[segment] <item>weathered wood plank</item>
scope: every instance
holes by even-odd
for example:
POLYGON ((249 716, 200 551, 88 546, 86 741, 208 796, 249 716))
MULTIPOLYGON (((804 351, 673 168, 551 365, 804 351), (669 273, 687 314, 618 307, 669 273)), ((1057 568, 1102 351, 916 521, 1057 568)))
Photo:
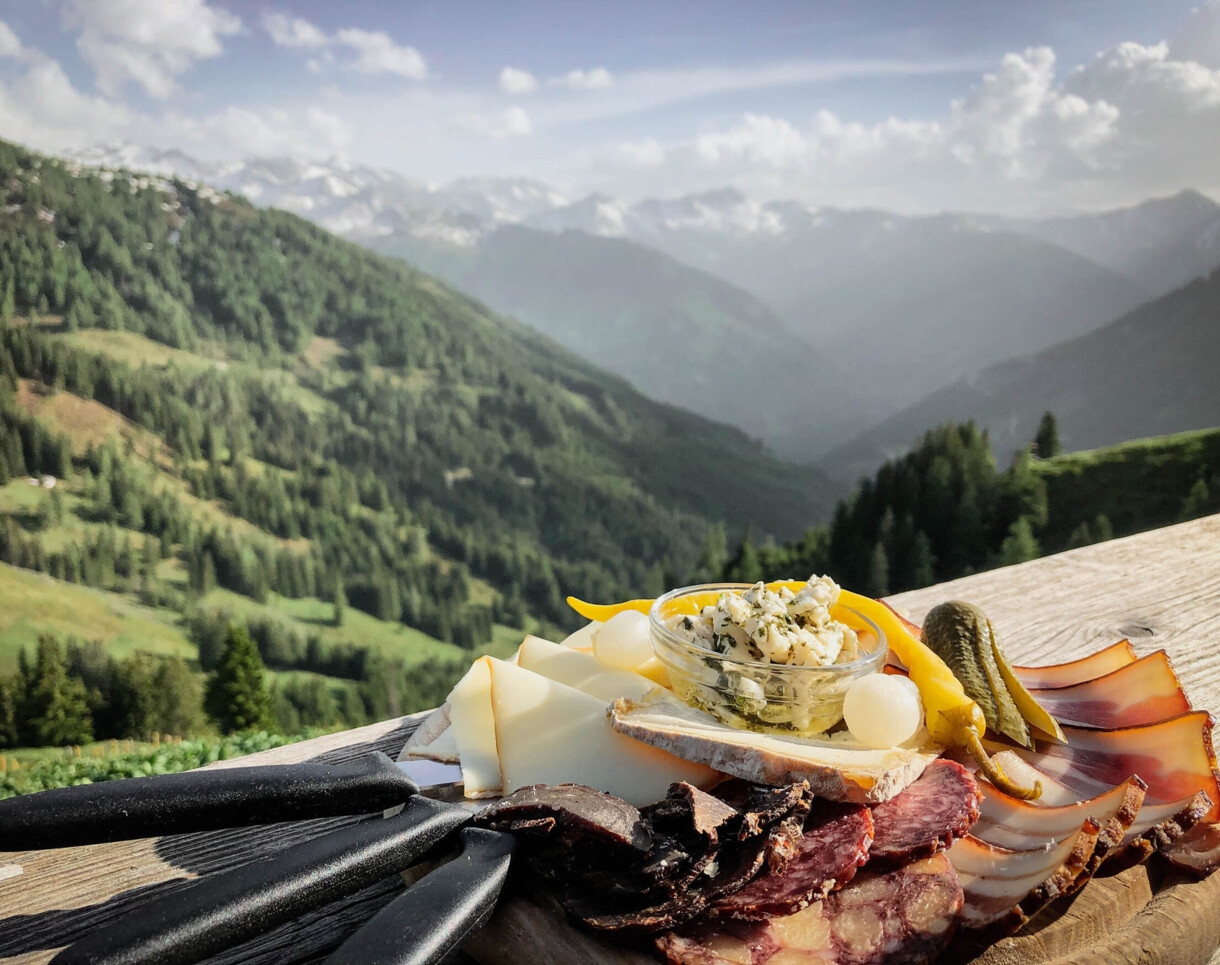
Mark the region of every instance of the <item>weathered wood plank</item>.
MULTIPOLYGON (((1141 654, 1165 647, 1197 707, 1220 711, 1220 515, 898 595, 892 601, 917 618, 938 602, 958 597, 971 600, 987 610, 1014 659, 1025 664, 1062 662, 1128 636, 1141 654)), ((0 880, 0 954, 5 962, 41 963, 82 932, 166 896, 185 879, 230 867, 356 820, 339 819, 265 828, 146 840, 62 851, 0 854, 0 867, 19 865, 22 875, 0 880)), ((1149 949, 1148 956, 1129 960, 1182 963, 1201 961, 1220 938, 1220 875, 1201 883, 1183 882, 1154 896, 1140 870, 1091 883, 1065 911, 1065 921, 1088 920, 1081 933, 1065 934, 1066 925, 1046 924, 989 952, 979 964, 1080 961, 1082 934, 1094 961, 1127 961, 1120 955, 1134 946, 1149 949), (1188 944, 1172 947, 1179 958, 1166 958, 1153 946, 1165 929, 1183 935, 1188 944), (1135 908, 1141 909, 1127 926, 1120 925, 1135 908), (1031 957, 1036 942, 1043 957, 1031 957)), ((316 961, 401 890, 394 878, 231 951, 215 962, 269 964, 316 961)), ((347 761, 371 748, 397 754, 417 720, 401 718, 254 755, 240 763, 283 763, 307 760, 347 761)), ((487 957, 489 936, 472 944, 471 951, 487 957)), ((505 935, 522 922, 504 921, 505 935)))

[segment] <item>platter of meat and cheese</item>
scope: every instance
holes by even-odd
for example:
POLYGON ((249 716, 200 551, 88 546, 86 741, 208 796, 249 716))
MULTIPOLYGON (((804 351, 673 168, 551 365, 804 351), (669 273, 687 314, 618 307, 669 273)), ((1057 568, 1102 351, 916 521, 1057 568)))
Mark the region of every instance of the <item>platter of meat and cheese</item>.
POLYGON ((1125 640, 1069 663, 1038 667, 1011 666, 986 615, 968 603, 949 600, 915 626, 880 602, 843 590, 825 576, 804 581, 687 587, 657 598, 604 607, 570 601, 591 622, 561 643, 528 637, 511 660, 479 659, 403 750, 403 756, 452 764, 484 827, 511 833, 517 844, 509 886, 494 917, 465 950, 484 965, 577 961, 603 965, 727 965, 963 961, 986 963, 1117 961, 1207 962, 1220 937, 1220 787, 1208 712, 1193 708, 1163 650, 1139 658, 1125 640))

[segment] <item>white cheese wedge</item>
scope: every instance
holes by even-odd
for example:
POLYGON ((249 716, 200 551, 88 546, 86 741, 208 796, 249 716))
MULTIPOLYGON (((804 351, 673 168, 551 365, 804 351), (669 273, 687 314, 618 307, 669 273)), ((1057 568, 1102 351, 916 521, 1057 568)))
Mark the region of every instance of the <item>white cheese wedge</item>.
POLYGON ((691 707, 670 693, 657 687, 641 700, 617 699, 612 708, 613 727, 620 733, 745 780, 776 786, 807 779, 815 795, 833 800, 857 803, 878 803, 889 799, 915 780, 941 752, 923 728, 907 743, 880 751, 851 740, 815 740, 744 731, 722 723, 706 713, 691 707))
POLYGON ((444 763, 459 763, 460 757, 456 736, 454 729, 450 726, 428 744, 411 748, 408 752, 409 758, 432 760, 444 763))
POLYGON ((606 702, 578 690, 507 662, 489 659, 496 740, 505 795, 530 784, 580 783, 611 793, 639 806, 661 800, 672 782, 683 781, 706 787, 718 776, 709 767, 689 762, 615 732, 608 721, 606 702))
MULTIPOLYGON (((476 661, 455 687, 449 698, 451 727, 461 765, 466 797, 473 798, 495 796, 501 793, 503 785, 497 745, 496 726, 492 706, 492 658, 484 657, 476 661)), ((503 661, 493 661, 506 666, 513 666, 503 661)))
POLYGON ((568 636, 561 642, 562 646, 580 650, 592 651, 593 646, 592 637, 604 624, 599 621, 593 621, 568 636))
POLYGON ((448 697, 443 704, 428 714, 419 724, 410 736, 398 758, 399 762, 408 760, 416 756, 415 752, 431 744, 444 732, 450 727, 449 710, 449 702, 448 697))
POLYGON ((654 688, 654 681, 629 671, 607 666, 588 653, 572 649, 532 636, 527 636, 518 651, 518 666, 572 687, 608 703, 618 697, 640 698, 654 688))

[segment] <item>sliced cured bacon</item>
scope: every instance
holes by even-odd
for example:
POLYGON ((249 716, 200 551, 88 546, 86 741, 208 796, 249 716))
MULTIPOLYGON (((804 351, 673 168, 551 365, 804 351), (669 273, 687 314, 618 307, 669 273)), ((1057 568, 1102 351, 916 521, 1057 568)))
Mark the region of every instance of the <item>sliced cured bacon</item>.
POLYGON ((969 772, 957 762, 942 759, 931 764, 918 779, 893 798, 873 808, 874 837, 869 853, 869 861, 892 865, 928 857, 946 849, 955 840, 968 832, 978 818, 981 798, 979 786, 969 772))
POLYGON ((717 901, 711 911, 720 916, 753 920, 793 914, 850 881, 867 860, 873 837, 873 821, 871 811, 863 805, 843 805, 818 799, 813 805, 795 849, 782 874, 764 873, 740 890, 717 901))
POLYGON ((971 833, 982 842, 1015 851, 1054 847, 1077 833, 1086 818, 1092 818, 1102 827, 1110 848, 1121 844, 1139 814, 1147 789, 1139 778, 1133 777, 1127 781, 1096 797, 1071 803, 1052 806, 1016 799, 985 783, 981 784, 982 800, 979 819, 971 833))
POLYGON ((1203 819, 1211 821, 1220 816, 1220 788, 1216 773, 1217 763, 1211 740, 1212 718, 1205 712, 1192 712, 1156 723, 1106 730, 1067 726, 1062 727, 1069 742, 1065 745, 1043 743, 1036 752, 1016 747, 1010 751, 1061 784, 1077 792, 1078 798, 1096 796, 1135 775, 1148 785, 1146 804, 1166 804, 1189 798, 1203 790, 1212 802, 1212 809, 1203 819))
POLYGON ((935 958, 950 941, 962 903, 962 890, 945 853, 884 873, 865 870, 843 889, 793 915, 757 922, 717 919, 701 921, 661 936, 656 945, 672 965, 855 965, 921 965, 935 958))
POLYGON ((1029 689, 1041 689, 1066 687, 1102 676, 1133 662, 1137 659, 1134 649, 1126 639, 1078 660, 1060 664, 1037 667, 1024 667, 1018 666, 1013 668, 1018 678, 1029 689))
POLYGON ((1190 711, 1191 705, 1163 649, 1101 676, 1076 684, 1050 689, 1033 689, 1031 693, 1037 701, 1061 723, 1097 728, 1114 728, 1135 726, 1163 721, 1190 711))
POLYGON ((964 896, 962 925, 972 929, 986 929, 989 933, 1006 934, 1015 931, 1053 900, 1077 891, 1089 879, 1091 863, 1101 831, 1098 823, 1088 818, 1076 833, 1052 848, 1014 851, 987 844, 970 835, 958 840, 946 853, 957 872, 964 896))
MULTIPOLYGON (((1148 795, 1117 848, 1110 852, 1122 863, 1142 861, 1154 850, 1164 851, 1176 865, 1201 873, 1217 867, 1216 859, 1201 832, 1188 843, 1178 844, 1188 831, 1203 822, 1212 805, 1209 795, 1202 791, 1166 802, 1151 802, 1148 795)), ((995 754, 993 759, 1011 778, 1027 785, 1037 781, 1044 787, 1041 797, 1027 804, 1037 810, 1071 806, 1087 798, 1077 788, 1086 779, 1076 778, 1072 788, 1024 760, 1010 749, 995 754)), ((1098 783, 1098 792, 1091 800, 1097 800, 1117 791, 1117 787, 1106 788, 1098 783)), ((994 791, 990 784, 980 782, 986 802, 994 791)))

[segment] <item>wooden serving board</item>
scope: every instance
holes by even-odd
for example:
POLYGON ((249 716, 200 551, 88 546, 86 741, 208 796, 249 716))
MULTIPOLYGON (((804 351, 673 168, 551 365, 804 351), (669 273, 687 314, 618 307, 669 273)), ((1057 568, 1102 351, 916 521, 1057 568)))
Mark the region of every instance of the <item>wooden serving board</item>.
MULTIPOLYGON (((1194 706, 1220 711, 1220 516, 1110 542, 896 596, 889 601, 918 621, 929 608, 948 599, 966 599, 982 607, 995 625, 1007 652, 1017 664, 1037 665, 1069 661, 1128 637, 1140 655, 1166 648, 1194 706)), ((1076 895, 1054 903, 1016 935, 980 949, 959 936, 938 962, 980 965, 1220 965, 1220 872, 1202 880, 1183 875, 1156 857, 1147 864, 1093 880, 1076 895)), ((506 900, 488 925, 465 946, 465 952, 482 965, 545 965, 571 962, 586 965, 655 965, 657 959, 645 953, 622 948, 570 926, 560 915, 522 897, 506 900)))

